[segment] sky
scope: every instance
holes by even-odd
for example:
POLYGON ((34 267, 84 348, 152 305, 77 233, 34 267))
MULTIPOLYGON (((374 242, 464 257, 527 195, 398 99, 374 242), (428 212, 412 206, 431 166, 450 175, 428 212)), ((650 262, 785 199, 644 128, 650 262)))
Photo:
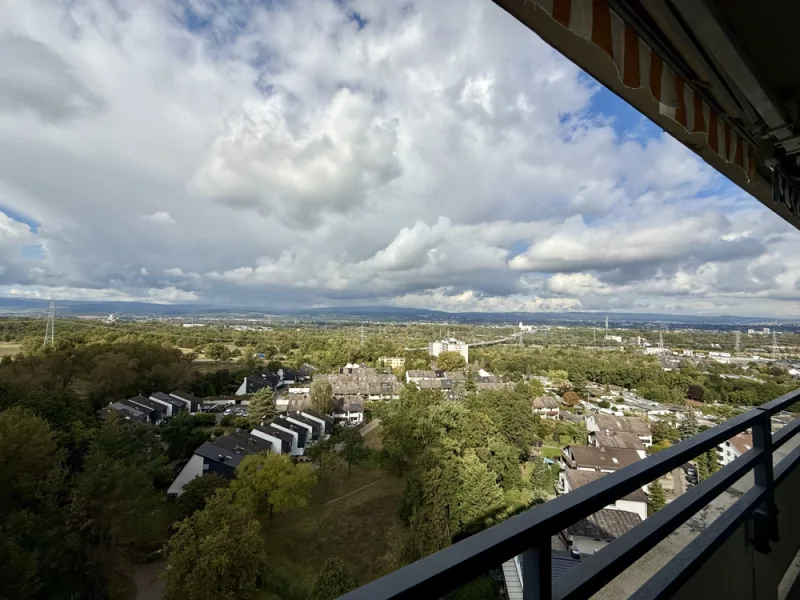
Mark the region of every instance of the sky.
POLYGON ((800 234, 585 74, 489 0, 421 0, 406 3, 371 0, 3 0, 0 9, 0 296, 54 299, 195 302, 275 308, 342 305, 392 305, 455 311, 629 311, 797 317, 800 294, 800 234))

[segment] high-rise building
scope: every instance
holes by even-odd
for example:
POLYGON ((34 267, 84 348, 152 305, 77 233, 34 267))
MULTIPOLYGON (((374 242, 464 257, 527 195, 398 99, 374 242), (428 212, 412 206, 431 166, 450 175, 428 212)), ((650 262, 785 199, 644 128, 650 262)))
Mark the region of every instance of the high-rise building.
POLYGON ((463 356, 466 362, 468 362, 468 344, 457 340, 454 338, 450 338, 431 342, 430 342, 428 347, 429 355, 437 357, 442 352, 457 352, 463 356))

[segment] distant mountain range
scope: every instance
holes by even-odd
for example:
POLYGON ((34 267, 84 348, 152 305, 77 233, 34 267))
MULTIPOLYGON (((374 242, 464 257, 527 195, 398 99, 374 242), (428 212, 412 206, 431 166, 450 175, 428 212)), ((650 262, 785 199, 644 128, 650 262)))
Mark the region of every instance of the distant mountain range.
MULTIPOLYGON (((91 316, 117 314, 123 318, 160 316, 170 318, 185 317, 262 318, 268 316, 322 321, 333 320, 399 321, 403 322, 416 321, 463 323, 512 324, 523 322, 527 324, 576 325, 583 323, 587 325, 604 323, 606 312, 465 312, 453 313, 426 309, 386 306, 352 306, 286 309, 263 309, 205 304, 156 304, 139 302, 71 301, 56 301, 58 316, 91 316)), ((651 313, 636 313, 608 312, 611 326, 630 325, 718 325, 722 326, 751 325, 783 326, 800 324, 800 319, 781 319, 762 317, 674 315, 651 313)), ((0 298, 0 314, 44 314, 50 301, 34 299, 0 298)))

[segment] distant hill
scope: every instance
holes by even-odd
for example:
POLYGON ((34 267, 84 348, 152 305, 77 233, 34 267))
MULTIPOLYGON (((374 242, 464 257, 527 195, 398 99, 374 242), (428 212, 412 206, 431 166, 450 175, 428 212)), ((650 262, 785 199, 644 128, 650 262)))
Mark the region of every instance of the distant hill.
MULTIPOLYGON (((344 306, 313 308, 282 309, 204 304, 159 304, 138 302, 74 301, 57 301, 57 314, 61 316, 87 316, 117 314, 143 317, 218 316, 262 318, 267 315, 313 320, 421 321, 461 323, 514 324, 521 322, 528 324, 572 325, 602 325, 607 313, 611 326, 662 325, 677 326, 712 325, 729 326, 798 324, 800 319, 780 319, 761 317, 676 315, 652 313, 594 312, 465 312, 455 313, 417 308, 385 306, 344 306)), ((0 314, 44 314, 50 301, 36 299, 0 298, 0 314)))

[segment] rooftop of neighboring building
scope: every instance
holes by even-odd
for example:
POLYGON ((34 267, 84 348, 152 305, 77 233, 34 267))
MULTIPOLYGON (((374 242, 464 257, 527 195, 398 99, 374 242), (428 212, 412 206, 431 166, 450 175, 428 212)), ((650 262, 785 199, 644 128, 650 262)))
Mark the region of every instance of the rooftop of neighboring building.
POLYGON ((641 419, 634 417, 629 417, 599 414, 595 414, 588 418, 594 418, 596 424, 602 430, 632 433, 639 435, 651 435, 649 426, 641 419))
POLYGON ((611 448, 623 448, 641 450, 645 448, 643 443, 635 433, 611 431, 607 432, 600 431, 590 434, 594 436, 597 446, 611 448))
POLYGON ((571 456, 576 468, 587 468, 616 470, 637 462, 641 459, 637 451, 632 449, 612 448, 589 446, 570 446, 566 448, 567 453, 571 456))
POLYGON ((541 396, 539 397, 535 397, 532 402, 533 408, 541 410, 544 409, 555 409, 560 407, 559 402, 554 398, 550 396, 541 396))
MULTIPOLYGON (((601 478, 607 475, 607 473, 592 471, 585 471, 574 469, 567 469, 564 473, 572 490, 576 489, 601 478)), ((647 494, 640 488, 621 498, 623 500, 641 502, 647 502, 647 494)))
POLYGON ((168 394, 161 392, 153 392, 150 396, 157 399, 170 404, 175 407, 180 408, 185 408, 185 402, 172 397, 168 394))
POLYGON ((737 450, 740 455, 745 453, 753 448, 753 442, 752 433, 748 432, 743 432, 738 434, 729 440, 730 444, 737 450))
POLYGON ((638 514, 626 511, 610 509, 602 509, 567 528, 565 532, 568 536, 610 541, 617 539, 638 525, 642 523, 642 519, 638 514))

